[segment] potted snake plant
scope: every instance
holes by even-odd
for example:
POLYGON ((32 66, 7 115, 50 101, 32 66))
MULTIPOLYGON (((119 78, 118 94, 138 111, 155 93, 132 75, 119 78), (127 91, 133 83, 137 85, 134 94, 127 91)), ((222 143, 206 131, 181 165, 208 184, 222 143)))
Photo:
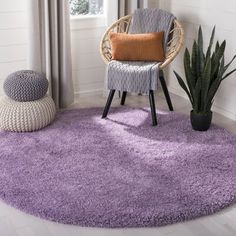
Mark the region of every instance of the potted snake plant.
POLYGON ((220 44, 217 40, 215 46, 213 45, 214 41, 215 33, 215 27, 213 28, 209 44, 206 52, 204 52, 203 45, 203 36, 201 27, 199 27, 198 35, 198 39, 194 41, 192 49, 192 53, 191 57, 188 49, 185 50, 184 57, 184 68, 185 72, 186 82, 180 77, 178 73, 174 72, 180 85, 187 94, 192 105, 192 110, 190 114, 191 119, 191 123, 194 130, 200 131, 204 131, 208 130, 211 124, 212 117, 212 113, 211 109, 214 101, 214 97, 222 81, 228 77, 236 71, 236 68, 227 73, 228 68, 232 63, 236 57, 235 55, 230 62, 225 65, 224 52, 225 54, 226 41, 220 44))

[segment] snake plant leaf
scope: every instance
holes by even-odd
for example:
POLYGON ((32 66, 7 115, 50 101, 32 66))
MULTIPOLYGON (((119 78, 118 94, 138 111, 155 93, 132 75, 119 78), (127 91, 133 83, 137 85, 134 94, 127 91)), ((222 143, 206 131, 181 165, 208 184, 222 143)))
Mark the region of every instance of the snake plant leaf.
POLYGON ((211 81, 210 85, 211 83, 210 87, 211 86, 217 77, 217 73, 215 73, 219 71, 215 70, 217 71, 212 71, 215 69, 213 69, 216 65, 216 63, 218 67, 219 65, 219 63, 218 65, 216 61, 215 57, 216 59, 215 52, 213 52, 211 58, 211 65, 212 69, 211 74, 211 81))
POLYGON ((225 64, 224 66, 225 62, 225 59, 223 55, 221 62, 220 63, 220 64, 217 76, 215 77, 219 78, 223 78, 222 77, 226 70, 225 69, 225 64))
POLYGON ((188 96, 191 103, 193 106, 193 100, 191 95, 186 85, 185 84, 185 83, 181 77, 180 77, 178 73, 174 71, 174 73, 178 81, 178 82, 180 85, 184 90, 188 96))
POLYGON ((201 89, 201 110, 204 110, 206 106, 206 103, 205 102, 207 99, 208 92, 211 80, 211 62, 210 57, 207 62, 206 66, 203 73, 201 89))
POLYGON ((195 112, 199 113, 201 109, 201 91, 202 83, 202 79, 199 77, 197 81, 194 93, 193 100, 193 108, 195 112))
POLYGON ((222 70, 223 74, 222 72, 220 77, 222 78, 221 81, 222 81, 235 72, 236 70, 233 70, 228 73, 224 76, 223 76, 226 71, 232 63, 236 58, 236 54, 226 66, 224 66, 224 70, 222 70))
POLYGON ((224 40, 223 42, 216 51, 216 55, 215 56, 217 61, 219 61, 223 56, 225 51, 226 45, 226 41, 224 40))
POLYGON ((195 88, 198 78, 202 76, 202 74, 204 66, 205 57, 203 51, 201 51, 199 46, 197 42, 195 40, 193 45, 192 52, 192 69, 193 75, 195 79, 194 78, 194 82, 195 88))
POLYGON ((236 69, 235 69, 231 71, 224 76, 221 80, 222 81, 228 77, 235 72, 236 72, 236 69))
POLYGON ((216 43, 215 50, 215 52, 218 51, 219 47, 220 47, 219 42, 218 40, 216 43))
POLYGON ((199 55, 199 67, 200 75, 201 77, 205 66, 205 56, 203 50, 199 47, 198 46, 199 53, 198 51, 199 55))
POLYGON ((213 68, 212 66, 212 71, 211 75, 213 79, 217 77, 220 65, 220 61, 222 58, 224 54, 226 46, 226 41, 224 40, 222 44, 219 47, 216 52, 212 62, 213 68))
POLYGON ((211 52, 214 40, 215 36, 215 27, 216 29, 215 25, 214 28, 213 28, 210 40, 206 55, 206 60, 211 56, 211 52))
POLYGON ((195 69, 197 73, 196 72, 196 77, 197 79, 202 76, 202 74, 204 67, 204 55, 200 48, 198 44, 196 42, 196 54, 195 69))
POLYGON ((203 38, 202 29, 200 25, 198 32, 198 44, 199 48, 203 53, 203 38))
POLYGON ((222 82, 218 79, 216 79, 211 86, 208 93, 207 105, 208 107, 210 102, 211 103, 221 83, 222 82))
POLYGON ((184 55, 184 63, 185 73, 187 84, 189 88, 191 96, 192 95, 193 95, 194 90, 195 86, 195 79, 192 71, 190 59, 190 54, 188 49, 186 48, 184 55))
POLYGON ((197 60, 198 54, 197 43, 194 39, 194 41, 192 49, 192 55, 191 62, 193 75, 195 79, 194 82, 194 87, 195 87, 197 80, 197 79, 199 76, 199 72, 197 66, 197 60))
POLYGON ((217 53, 213 52, 211 58, 213 64, 215 61, 215 54, 217 53))
POLYGON ((213 104, 213 101, 215 100, 210 101, 212 102, 207 103, 206 109, 205 112, 206 113, 211 110, 211 108, 213 104))
POLYGON ((203 41, 204 43, 203 38, 202 29, 200 25, 198 33, 198 44, 200 52, 201 59, 202 63, 203 61, 204 63, 206 58, 203 50, 203 41))
POLYGON ((228 68, 236 58, 236 54, 231 60, 225 67, 225 70, 229 69, 228 68))

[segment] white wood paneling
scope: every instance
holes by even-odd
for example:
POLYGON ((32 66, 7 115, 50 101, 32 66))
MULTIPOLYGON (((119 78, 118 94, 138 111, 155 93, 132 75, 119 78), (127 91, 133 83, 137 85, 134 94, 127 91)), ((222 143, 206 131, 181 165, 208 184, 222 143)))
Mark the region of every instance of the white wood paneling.
POLYGON ((0 30, 1 33, 0 38, 0 43, 1 47, 3 46, 16 45, 20 44, 20 45, 24 44, 28 41, 27 36, 27 29, 8 29, 10 28, 4 30, 0 30))
POLYGON ((0 0, 0 96, 4 94, 2 86, 5 78, 11 73, 17 70, 23 69, 27 69, 27 47, 28 43, 27 36, 28 25, 27 20, 27 0, 0 0))
POLYGON ((0 63, 12 62, 26 60, 27 58, 27 56, 25 52, 27 51, 27 45, 11 45, 7 46, 0 46, 0 63))
POLYGON ((77 69, 75 70, 84 69, 89 69, 97 67, 104 67, 104 64, 100 56, 99 52, 88 52, 90 53, 85 53, 73 54, 72 56, 73 64, 73 68, 77 69))
MULTIPOLYGON (((236 20, 236 2, 233 0, 228 0, 224 2, 220 0, 197 0, 199 1, 191 0, 160 0, 160 6, 165 9, 175 14, 178 19, 182 22, 185 32, 185 43, 182 51, 175 61, 169 67, 167 74, 170 91, 182 96, 186 97, 178 84, 172 70, 177 70, 180 74, 184 75, 183 66, 183 52, 185 47, 191 48, 193 41, 197 36, 197 32, 199 25, 202 25, 205 42, 205 47, 207 46, 213 25, 216 25, 216 39, 222 42, 225 38, 227 42, 226 53, 225 57, 228 62, 236 52, 236 28, 235 24, 236 20)), ((235 120, 236 120, 236 75, 234 74, 228 79, 224 81, 216 96, 214 110, 219 112, 235 120)), ((236 67, 236 63, 233 64, 231 68, 236 67)))
POLYGON ((11 12, 0 12, 0 29, 11 29, 26 28, 27 22, 27 17, 26 12, 22 11, 13 11, 11 12))
POLYGON ((99 47, 102 36, 106 29, 106 21, 104 17, 93 17, 84 19, 80 18, 72 20, 71 29, 72 53, 73 81, 74 79, 75 95, 82 95, 92 93, 96 94, 98 93, 102 93, 104 88, 105 69, 105 65, 101 58, 99 51, 99 47))
POLYGON ((14 12, 25 11, 27 2, 27 0, 0 0, 0 13, 10 12, 14 12))
POLYGON ((0 80, 6 78, 6 76, 15 71, 25 68, 26 64, 26 61, 24 60, 20 61, 18 61, 10 62, 0 63, 0 80))

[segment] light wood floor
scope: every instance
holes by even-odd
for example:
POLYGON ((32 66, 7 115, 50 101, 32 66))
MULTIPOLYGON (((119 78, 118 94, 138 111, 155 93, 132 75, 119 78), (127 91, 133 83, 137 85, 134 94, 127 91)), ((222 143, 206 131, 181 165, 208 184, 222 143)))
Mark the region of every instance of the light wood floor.
MULTIPOLYGON (((231 207, 217 214, 210 216, 187 222, 159 228, 141 229, 106 229, 84 228, 76 226, 63 225, 43 220, 26 214, 8 206, 0 201, 0 236, 236 236, 236 206, 231 207)), ((104 106, 105 100, 102 96, 95 96, 91 97, 82 97, 70 108, 99 107, 104 106)), ((223 116, 218 114, 214 114, 213 122, 227 129, 236 134, 236 122, 226 118, 223 116)), ((172 95, 172 99, 176 112, 179 112, 189 114, 190 107, 187 101, 179 97, 172 95)), ((147 96, 133 96, 131 97, 127 97, 127 106, 140 107, 149 106, 147 96)), ((156 96, 156 104, 158 109, 167 109, 167 105, 162 95, 156 96)), ((113 106, 119 105, 119 99, 114 99, 113 106)))

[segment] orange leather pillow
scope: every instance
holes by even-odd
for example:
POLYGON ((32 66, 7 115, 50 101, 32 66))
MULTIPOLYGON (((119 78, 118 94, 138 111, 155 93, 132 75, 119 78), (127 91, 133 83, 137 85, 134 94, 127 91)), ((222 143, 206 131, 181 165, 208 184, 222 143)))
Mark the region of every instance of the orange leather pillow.
POLYGON ((164 32, 160 32, 141 34, 135 34, 117 33, 111 32, 109 35, 109 41, 110 39, 112 58, 113 60, 128 61, 154 61, 163 62, 165 59, 165 55, 163 47, 164 32))

